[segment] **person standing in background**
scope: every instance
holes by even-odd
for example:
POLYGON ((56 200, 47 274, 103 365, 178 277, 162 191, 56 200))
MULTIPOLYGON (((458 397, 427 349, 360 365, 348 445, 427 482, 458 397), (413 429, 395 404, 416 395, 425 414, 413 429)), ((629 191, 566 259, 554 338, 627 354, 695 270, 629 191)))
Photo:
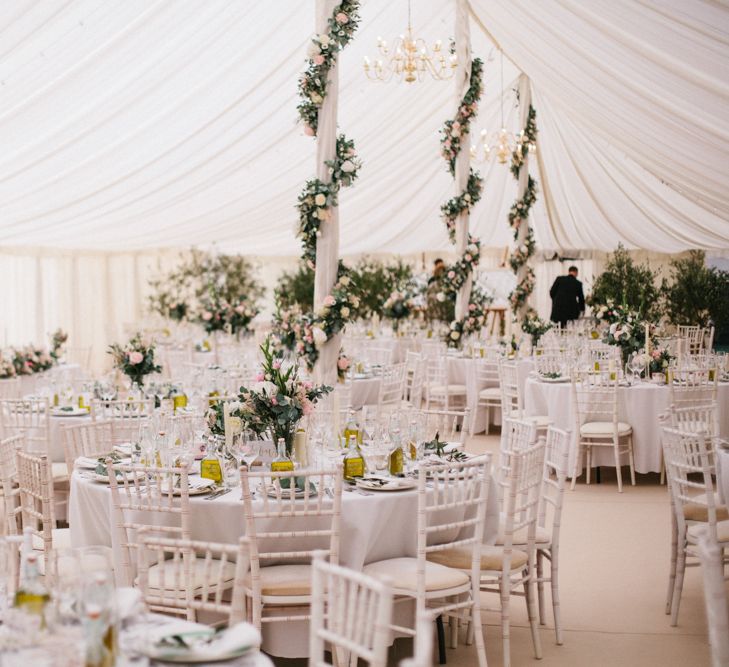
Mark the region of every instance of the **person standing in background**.
POLYGON ((550 295, 552 302, 551 320, 565 327, 568 321, 578 319, 585 309, 585 301, 581 282, 577 279, 578 271, 577 266, 570 266, 566 276, 560 276, 556 278, 550 290, 550 295))

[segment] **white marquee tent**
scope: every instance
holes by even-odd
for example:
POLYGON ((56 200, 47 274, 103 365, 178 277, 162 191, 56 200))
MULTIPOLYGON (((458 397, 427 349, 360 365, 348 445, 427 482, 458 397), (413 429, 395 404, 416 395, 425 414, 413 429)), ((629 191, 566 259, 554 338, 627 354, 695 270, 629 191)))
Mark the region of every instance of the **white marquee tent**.
MULTIPOLYGON (((314 21, 314 0, 285 0, 263 3, 250 0, 49 0, 9 0, 0 4, 0 255, 2 313, 18 319, 5 324, 6 343, 42 336, 65 317, 77 322, 112 300, 119 311, 98 326, 94 339, 116 331, 109 323, 138 315, 148 266, 165 258, 159 249, 216 243, 220 249, 258 256, 298 256, 295 201, 304 181, 313 175, 315 146, 296 123, 296 83, 314 21)), ((520 70, 530 76, 540 133, 536 176, 541 188, 532 219, 540 251, 576 256, 580 251, 610 251, 618 244, 667 254, 698 246, 721 252, 729 247, 729 8, 707 0, 625 0, 581 2, 574 0, 470 0, 473 55, 486 59, 484 99, 475 130, 500 128, 500 61, 495 43, 504 50, 504 105, 507 127, 516 130, 514 85, 520 70)), ((377 36, 392 38, 405 28, 406 0, 363 0, 361 29, 342 55, 339 121, 365 161, 359 181, 341 196, 341 253, 439 251, 450 247, 438 211, 454 187, 438 153, 438 129, 454 108, 453 83, 429 81, 411 85, 368 82, 361 67, 363 56, 374 55, 377 36)), ((511 240, 506 218, 516 187, 507 168, 492 162, 482 168, 486 189, 470 223, 486 247, 502 250, 511 240)), ((414 0, 413 28, 429 41, 453 35, 454 4, 451 0, 414 0)))

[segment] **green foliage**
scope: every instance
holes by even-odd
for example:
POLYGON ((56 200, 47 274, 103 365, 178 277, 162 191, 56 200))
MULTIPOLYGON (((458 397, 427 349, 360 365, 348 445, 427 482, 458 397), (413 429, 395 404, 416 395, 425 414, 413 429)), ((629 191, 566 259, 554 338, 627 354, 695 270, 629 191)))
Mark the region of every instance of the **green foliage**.
POLYGON ((671 323, 678 325, 695 325, 708 326, 711 321, 719 331, 726 331, 729 327, 729 272, 707 267, 705 263, 705 251, 696 250, 690 252, 687 257, 676 259, 671 262, 671 270, 670 281, 664 280, 661 290, 666 313, 671 323))
POLYGON ((276 302, 282 309, 288 309, 295 305, 299 305, 304 312, 313 310, 315 271, 303 262, 301 262, 295 271, 285 272, 280 275, 274 294, 276 302))
POLYGON ((636 264, 623 246, 620 244, 608 260, 605 270, 595 281, 588 302, 593 308, 598 306, 607 305, 609 301, 626 307, 630 310, 637 312, 640 318, 650 320, 657 320, 660 316, 659 288, 657 284, 658 273, 651 270, 647 264, 636 264))
POLYGON ((413 276, 412 268, 399 258, 394 264, 387 264, 375 259, 364 257, 350 269, 350 276, 352 280, 353 288, 360 301, 359 316, 363 318, 369 318, 376 314, 383 317, 384 304, 393 292, 405 290, 413 276))

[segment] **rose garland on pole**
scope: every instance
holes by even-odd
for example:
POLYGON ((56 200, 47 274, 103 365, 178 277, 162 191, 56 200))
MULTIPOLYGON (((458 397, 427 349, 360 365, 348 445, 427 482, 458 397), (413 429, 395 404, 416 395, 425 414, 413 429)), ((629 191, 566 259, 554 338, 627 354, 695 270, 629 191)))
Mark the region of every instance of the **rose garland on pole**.
MULTIPOLYGON (((526 188, 523 196, 515 201, 511 208, 508 216, 509 224, 513 231, 513 238, 515 242, 520 244, 512 251, 509 262, 512 269, 517 276, 536 251, 536 244, 531 226, 528 220, 530 211, 537 198, 537 182, 532 176, 528 175, 526 188), (519 243, 522 225, 526 225, 526 232, 519 243)), ((512 158, 510 170, 514 178, 518 181, 531 146, 536 142, 537 133, 536 118, 536 110, 530 104, 524 129, 517 147, 512 153, 512 158)), ((535 275, 533 269, 528 266, 509 297, 510 304, 516 317, 526 304, 535 287, 535 275)), ((535 315, 529 308, 524 315, 534 319, 535 315)))
MULTIPOLYGON (((301 100, 297 107, 306 135, 316 137, 318 129, 319 112, 327 93, 329 71, 335 63, 338 52, 350 43, 358 26, 360 0, 342 0, 333 10, 327 22, 327 31, 312 38, 308 53, 307 69, 299 80, 298 92, 301 100)), ((337 137, 335 159, 326 162, 330 177, 329 184, 317 178, 308 181, 298 199, 299 223, 299 236, 302 240, 304 261, 313 269, 315 264, 317 240, 320 235, 320 226, 331 218, 331 208, 337 206, 339 189, 353 185, 361 165, 353 142, 341 134, 337 137)), ((338 279, 317 311, 300 315, 278 313, 276 317, 278 327, 285 323, 285 338, 291 342, 295 339, 295 350, 305 358, 308 368, 312 370, 319 357, 321 347, 330 339, 342 331, 359 306, 359 299, 350 293, 350 279, 340 268, 338 279)))
MULTIPOLYGON (((471 121, 477 112, 479 100, 483 91, 483 64, 480 58, 474 58, 471 64, 469 85, 458 107, 455 118, 446 120, 441 131, 441 154, 447 163, 450 174, 455 177, 456 158, 462 149, 462 137, 469 134, 471 121)), ((465 190, 447 201, 441 208, 441 215, 446 225, 450 241, 455 244, 456 240, 456 221, 463 213, 469 213, 482 196, 483 182, 479 173, 470 168, 465 190)), ((449 345, 455 347, 460 346, 463 336, 477 332, 484 326, 486 316, 485 307, 490 299, 478 288, 474 286, 469 297, 468 313, 465 317, 451 322, 446 339, 449 345)), ((479 262, 481 249, 479 239, 469 234, 467 246, 461 257, 444 272, 442 280, 445 296, 453 295, 465 284, 479 262)))

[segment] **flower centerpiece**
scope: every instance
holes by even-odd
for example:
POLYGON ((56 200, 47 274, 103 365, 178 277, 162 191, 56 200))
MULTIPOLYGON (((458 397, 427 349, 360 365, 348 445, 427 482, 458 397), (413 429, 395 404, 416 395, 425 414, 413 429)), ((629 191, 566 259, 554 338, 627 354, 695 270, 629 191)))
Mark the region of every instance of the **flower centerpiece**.
POLYGON ((603 336, 603 342, 621 347, 622 363, 626 363, 631 353, 645 351, 645 324, 638 313, 620 305, 613 305, 596 317, 611 323, 603 336))
POLYGON ((338 379, 340 382, 344 382, 346 378, 346 375, 349 370, 351 366, 351 359, 345 355, 343 350, 340 351, 337 363, 337 369, 338 379))
POLYGON ((302 380, 298 378, 299 369, 298 365, 284 361, 282 352, 274 350, 268 338, 260 348, 264 358, 261 371, 256 378, 256 384, 249 388, 241 387, 238 400, 230 405, 230 414, 241 419, 242 428, 252 431, 259 436, 270 434, 276 442, 280 437, 285 440, 288 454, 292 451, 294 434, 300 420, 312 412, 315 404, 322 396, 332 391, 331 387, 322 385, 316 386, 310 381, 302 380))
POLYGON ((142 340, 141 334, 137 333, 125 346, 114 344, 110 345, 108 352, 113 357, 114 367, 118 369, 128 377, 132 383, 142 390, 145 376, 149 374, 160 372, 162 366, 155 364, 155 345, 142 340))
POLYGON ((392 292, 383 305, 383 315, 392 321, 392 326, 395 331, 399 329, 401 322, 411 317, 414 309, 414 303, 413 299, 406 291, 396 290, 392 292))
POLYGON ((532 340, 532 347, 537 348, 540 339, 544 334, 553 328, 554 324, 550 322, 541 319, 534 310, 529 310, 525 316, 521 324, 521 328, 524 333, 530 335, 532 340))
POLYGON ((62 357, 64 352, 63 348, 68 339, 68 334, 59 328, 51 335, 51 348, 50 355, 53 360, 57 362, 62 357))
POLYGON ((655 347, 650 353, 648 366, 650 374, 659 373, 666 373, 674 357, 666 347, 655 347))
POLYGON ((245 297, 241 297, 234 302, 230 302, 211 291, 207 298, 203 299, 199 316, 199 320, 207 333, 224 330, 235 335, 242 332, 249 333, 251 323, 259 311, 257 307, 245 297))

